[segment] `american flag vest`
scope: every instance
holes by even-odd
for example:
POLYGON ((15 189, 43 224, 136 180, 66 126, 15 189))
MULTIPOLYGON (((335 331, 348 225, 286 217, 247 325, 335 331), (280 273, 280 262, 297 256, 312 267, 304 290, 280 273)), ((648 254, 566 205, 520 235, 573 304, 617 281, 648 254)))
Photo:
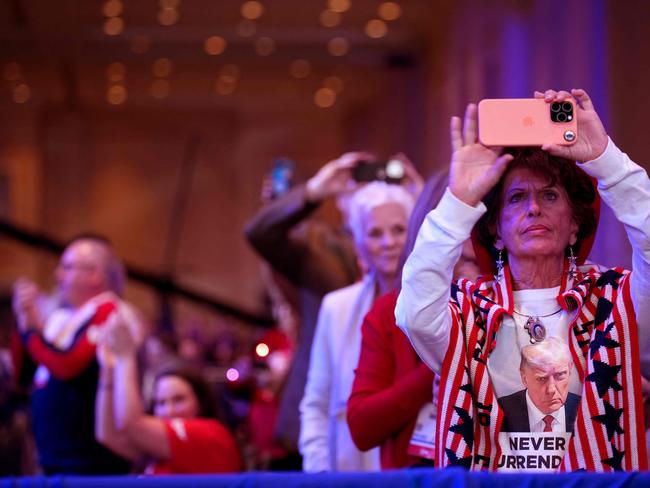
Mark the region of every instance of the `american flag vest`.
MULTIPOLYGON (((630 271, 615 267, 602 272, 594 269, 571 277, 565 272, 558 299, 559 304, 571 317, 566 339, 582 385, 582 396, 572 433, 559 471, 585 470, 598 472, 647 469, 647 460, 636 318, 630 292, 630 271)), ((514 307, 510 272, 506 265, 500 281, 480 279, 475 283, 462 279, 452 285, 449 307, 452 319, 450 342, 441 368, 436 437, 436 466, 461 466, 467 469, 495 471, 501 453, 498 440, 504 418, 488 374, 487 361, 496 344, 496 338, 504 314, 512 315, 514 307)))

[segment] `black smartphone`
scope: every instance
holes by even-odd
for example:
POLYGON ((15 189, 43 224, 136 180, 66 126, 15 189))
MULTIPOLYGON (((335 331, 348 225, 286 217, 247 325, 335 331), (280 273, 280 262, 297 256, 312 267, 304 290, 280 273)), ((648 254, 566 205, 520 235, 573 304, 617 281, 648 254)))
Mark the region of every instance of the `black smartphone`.
POLYGON ((399 160, 393 159, 386 161, 360 161, 353 169, 352 174, 355 181, 359 182, 384 181, 388 183, 399 184, 405 176, 404 164, 399 160))

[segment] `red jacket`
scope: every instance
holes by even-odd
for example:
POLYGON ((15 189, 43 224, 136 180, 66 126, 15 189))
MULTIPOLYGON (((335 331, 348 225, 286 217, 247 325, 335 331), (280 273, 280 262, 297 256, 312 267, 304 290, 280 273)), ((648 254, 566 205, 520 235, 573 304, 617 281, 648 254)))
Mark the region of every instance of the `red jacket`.
POLYGON ((347 419, 353 440, 359 449, 366 450, 381 445, 381 469, 393 469, 411 466, 422 459, 406 454, 420 408, 432 399, 432 389, 434 374, 418 357, 407 338, 395 324, 394 310, 398 294, 396 290, 392 291, 376 300, 363 322, 361 351, 351 395, 347 405, 347 419))

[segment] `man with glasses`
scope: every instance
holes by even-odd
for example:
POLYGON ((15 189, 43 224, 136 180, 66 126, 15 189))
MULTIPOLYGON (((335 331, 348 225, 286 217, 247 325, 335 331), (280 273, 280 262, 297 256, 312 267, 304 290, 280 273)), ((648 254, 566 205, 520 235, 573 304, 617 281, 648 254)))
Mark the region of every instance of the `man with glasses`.
POLYGON ((94 437, 94 407, 98 376, 98 365, 96 359, 96 342, 102 327, 118 313, 140 334, 140 326, 133 309, 119 298, 123 289, 125 280, 124 268, 107 240, 98 236, 83 236, 73 240, 64 250, 55 273, 57 285, 54 295, 46 296, 30 279, 20 278, 14 285, 13 309, 26 352, 36 365, 31 402, 33 430, 41 466, 46 474, 93 474, 126 473, 129 469, 128 463, 98 444, 94 437))

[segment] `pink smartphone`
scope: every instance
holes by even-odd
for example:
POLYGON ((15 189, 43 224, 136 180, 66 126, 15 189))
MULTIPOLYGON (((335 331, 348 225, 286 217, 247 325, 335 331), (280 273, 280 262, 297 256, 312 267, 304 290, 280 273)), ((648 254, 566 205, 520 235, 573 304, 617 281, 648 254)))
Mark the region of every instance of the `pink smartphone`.
POLYGON ((577 124, 577 115, 574 102, 570 100, 548 103, 541 99, 484 99, 478 103, 478 123, 479 139, 481 143, 487 146, 540 146, 547 144, 569 145, 575 143, 578 137, 577 124))

